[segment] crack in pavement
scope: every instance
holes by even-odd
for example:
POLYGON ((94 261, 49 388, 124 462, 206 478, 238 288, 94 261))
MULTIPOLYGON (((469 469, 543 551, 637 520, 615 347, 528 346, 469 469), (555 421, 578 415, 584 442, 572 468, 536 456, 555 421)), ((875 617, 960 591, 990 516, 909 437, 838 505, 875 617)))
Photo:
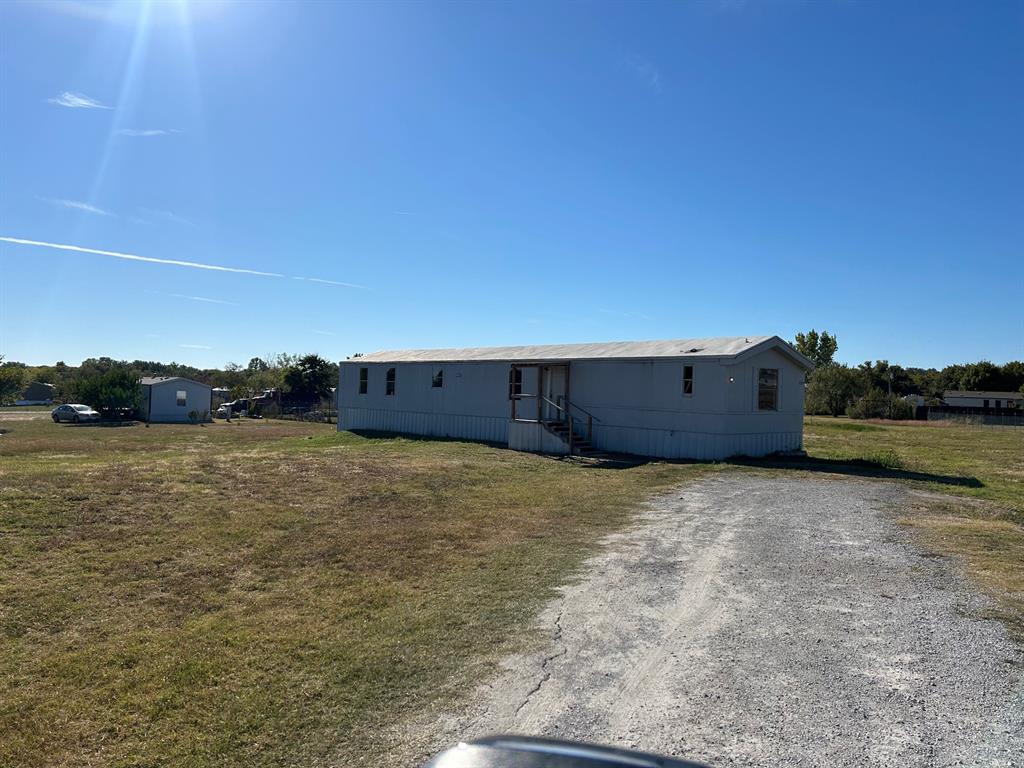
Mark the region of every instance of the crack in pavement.
MULTIPOLYGON (((512 718, 517 719, 521 712, 530 702, 534 695, 538 693, 543 686, 551 677, 549 666, 551 662, 567 653, 568 648, 564 644, 558 652, 545 656, 541 664, 541 676, 536 684, 526 695, 522 702, 516 708, 512 718)), ((564 610, 564 595, 563 599, 563 606, 554 621, 555 631, 552 636, 552 642, 557 643, 561 641, 562 633, 562 627, 561 623, 564 610)))

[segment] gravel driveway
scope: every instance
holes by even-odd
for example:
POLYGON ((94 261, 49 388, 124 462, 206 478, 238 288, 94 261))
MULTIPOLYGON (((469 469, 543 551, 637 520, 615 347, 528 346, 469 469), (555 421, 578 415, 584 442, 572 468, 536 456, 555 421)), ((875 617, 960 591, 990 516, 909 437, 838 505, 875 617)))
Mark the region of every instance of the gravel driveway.
POLYGON ((501 674, 486 683, 462 710, 414 727, 398 738, 423 756, 455 741, 498 731, 594 741, 696 759, 715 765, 863 766, 1024 765, 1024 657, 998 622, 976 618, 987 602, 972 592, 951 561, 927 556, 913 547, 886 512, 909 492, 894 484, 802 476, 779 478, 732 472, 688 486, 648 504, 640 524, 607 540, 607 548, 590 562, 580 582, 568 586, 538 619, 551 640, 537 653, 505 659, 501 674))

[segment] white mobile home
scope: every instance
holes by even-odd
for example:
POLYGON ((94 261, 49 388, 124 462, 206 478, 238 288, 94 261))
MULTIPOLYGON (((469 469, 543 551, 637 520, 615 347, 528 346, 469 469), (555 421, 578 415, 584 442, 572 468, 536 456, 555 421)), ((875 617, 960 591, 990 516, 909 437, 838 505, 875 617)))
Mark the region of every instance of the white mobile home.
POLYGON ((805 374, 814 364, 777 336, 660 341, 377 352, 341 363, 338 430, 384 431, 505 443, 513 449, 559 454, 603 451, 669 458, 720 459, 737 455, 757 456, 802 448, 805 374))
POLYGON ((143 421, 152 422, 175 423, 192 421, 189 414, 195 412, 201 415, 205 411, 206 417, 199 420, 209 420, 211 412, 212 398, 212 389, 208 385, 181 377, 143 377, 140 382, 141 392, 140 417, 143 421))
POLYGON ((991 408, 1002 409, 1024 408, 1024 393, 1020 392, 990 391, 945 391, 942 400, 945 405, 959 407, 987 409, 991 408))

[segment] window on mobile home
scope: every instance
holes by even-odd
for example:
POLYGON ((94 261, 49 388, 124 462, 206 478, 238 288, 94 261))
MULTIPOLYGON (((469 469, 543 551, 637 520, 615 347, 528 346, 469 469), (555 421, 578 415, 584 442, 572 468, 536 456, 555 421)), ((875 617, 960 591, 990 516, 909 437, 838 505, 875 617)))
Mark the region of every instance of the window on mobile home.
POLYGON ((522 369, 514 368, 510 369, 509 378, 509 398, 523 394, 522 393, 522 383, 523 379, 522 374, 522 369))
POLYGON ((758 383, 758 410, 777 410, 778 404, 778 369, 765 369, 763 368, 759 370, 758 383))

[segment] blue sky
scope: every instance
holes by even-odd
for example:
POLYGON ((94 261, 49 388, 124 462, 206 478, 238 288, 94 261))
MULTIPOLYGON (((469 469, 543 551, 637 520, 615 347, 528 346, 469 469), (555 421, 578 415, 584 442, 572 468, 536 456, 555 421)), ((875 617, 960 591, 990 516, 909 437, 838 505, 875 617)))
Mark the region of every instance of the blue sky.
POLYGON ((152 261, 0 241, 0 355, 34 364, 102 355, 217 365, 281 351, 317 352, 331 359, 382 348, 767 334, 826 328, 838 334, 842 361, 887 358, 910 366, 1024 358, 1024 100, 1024 5, 1020 2, 721 2, 669 3, 436 3, 7 3, 0 11, 0 236, 143 257, 152 261), (232 268, 216 271, 164 261, 232 268))

